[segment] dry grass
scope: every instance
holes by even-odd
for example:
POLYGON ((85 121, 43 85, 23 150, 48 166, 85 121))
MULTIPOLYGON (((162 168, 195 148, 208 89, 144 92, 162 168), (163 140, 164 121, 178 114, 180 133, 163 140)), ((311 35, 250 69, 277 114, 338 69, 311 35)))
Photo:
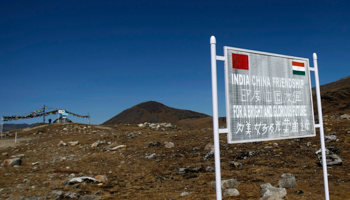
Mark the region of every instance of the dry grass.
MULTIPOLYGON (((26 154, 20 167, 0 167, 0 188, 5 188, 10 190, 0 191, 0 199, 18 199, 22 196, 42 195, 48 197, 52 197, 52 190, 60 190, 85 194, 96 194, 106 199, 216 199, 216 192, 211 187, 211 181, 215 180, 215 172, 205 172, 206 166, 214 166, 214 158, 204 161, 203 157, 208 151, 203 149, 209 143, 213 144, 213 136, 209 124, 207 128, 197 128, 167 129, 163 131, 158 131, 147 128, 140 128, 132 125, 128 126, 90 126, 81 124, 59 125, 54 124, 46 127, 35 128, 25 132, 16 129, 20 137, 28 137, 32 140, 22 141, 22 146, 1 148, 0 153, 8 152, 8 156, 0 155, 0 161, 17 154, 26 154), (65 171, 78 171, 77 176, 88 176, 105 175, 110 182, 102 185, 90 184, 82 184, 78 187, 74 186, 65 186, 64 183, 71 175, 63 173, 55 173, 56 170, 65 171), (200 173, 176 174, 177 169, 188 166, 192 168, 200 166, 204 169, 200 173), (56 146, 62 139, 64 142, 79 141, 79 146, 56 146), (106 147, 112 147, 124 144, 127 148, 115 151, 106 151, 106 147), (170 149, 164 147, 164 141, 173 142, 176 146, 170 149), (105 141, 96 148, 91 148, 91 144, 98 140, 105 141), (157 142, 163 145, 145 148, 149 142, 157 142), (144 158, 155 152, 158 156, 154 159, 144 158), (179 195, 185 191, 192 193, 183 197, 179 195), (200 147, 200 151, 194 151, 193 147, 200 147), (34 166, 31 164, 38 161, 42 163, 34 166), (32 135, 37 132, 41 134, 32 135)), ((324 198, 323 178, 322 169, 318 164, 318 159, 313 153, 320 148, 319 136, 315 137, 296 140, 284 140, 265 142, 256 144, 248 143, 235 145, 226 143, 226 136, 221 134, 221 157, 222 179, 234 178, 242 182, 238 188, 240 195, 236 197, 224 197, 228 199, 260 199, 260 185, 268 182, 276 187, 282 173, 290 173, 296 177, 298 187, 287 189, 287 200, 298 199, 318 200, 324 198), (261 152, 260 155, 245 159, 237 159, 238 156, 251 151, 261 152), (229 162, 235 160, 244 164, 240 169, 230 165, 229 162), (304 194, 296 194, 297 190, 302 190, 304 194), (310 147, 305 146, 307 142, 313 143, 310 147), (265 146, 274 146, 266 150, 265 146), (272 144, 278 142, 278 147, 272 144)), ((332 132, 337 132, 338 141, 325 144, 335 146, 342 151, 339 156, 343 158, 343 166, 328 167, 330 192, 331 199, 350 199, 349 181, 350 169, 349 165, 350 157, 349 147, 350 139, 350 132, 349 120, 331 121, 325 123, 326 134, 332 132)))

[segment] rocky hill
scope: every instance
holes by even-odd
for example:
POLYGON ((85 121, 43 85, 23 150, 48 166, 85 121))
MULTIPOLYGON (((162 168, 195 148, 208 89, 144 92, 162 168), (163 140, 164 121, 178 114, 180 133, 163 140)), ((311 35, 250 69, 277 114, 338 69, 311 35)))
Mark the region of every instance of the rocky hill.
MULTIPOLYGON (((326 115, 330 115, 342 113, 346 114, 350 114, 350 76, 346 77, 334 82, 320 86, 322 103, 323 114, 326 115)), ((314 94, 313 98, 314 102, 314 108, 316 108, 316 98, 314 94)))
POLYGON ((188 119, 194 119, 210 117, 208 115, 188 110, 176 109, 154 101, 147 101, 149 102, 144 102, 125 110, 119 114, 114 117, 103 123, 103 125, 126 124, 134 124, 146 122, 155 123, 166 122, 175 123, 181 120, 188 119))
MULTIPOLYGON (((210 127, 206 127, 200 122, 200 128, 193 127, 188 128, 165 123, 140 127, 136 125, 119 125, 103 126, 71 123, 67 124, 43 124, 30 128, 7 132, 5 137, 0 142, 0 199, 142 199, 146 200, 171 199, 200 199, 207 200, 216 199, 216 192, 214 188, 215 172, 213 153, 213 132, 210 127), (14 144, 16 131, 19 139, 14 144)), ((220 134, 221 175, 224 199, 234 199, 238 200, 259 199, 264 195, 264 199, 272 199, 265 196, 276 194, 285 200, 304 199, 324 199, 323 175, 319 160, 315 152, 320 149, 319 135, 315 137, 239 144, 227 144, 226 134, 220 134)), ((326 146, 330 151, 328 174, 330 199, 349 199, 350 150, 348 147, 350 139, 349 119, 330 119, 325 122, 326 146)))

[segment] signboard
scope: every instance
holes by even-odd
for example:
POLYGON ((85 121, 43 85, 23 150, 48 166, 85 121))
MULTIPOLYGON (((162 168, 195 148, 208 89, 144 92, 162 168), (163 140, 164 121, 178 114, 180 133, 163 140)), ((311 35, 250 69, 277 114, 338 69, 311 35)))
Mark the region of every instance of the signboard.
POLYGON ((65 113, 65 110, 58 110, 59 115, 60 114, 65 113))
POLYGON ((229 47, 224 47, 225 57, 226 110, 228 135, 228 143, 237 143, 284 139, 316 136, 314 125, 314 120, 312 96, 310 83, 309 64, 309 59, 235 48, 229 47))

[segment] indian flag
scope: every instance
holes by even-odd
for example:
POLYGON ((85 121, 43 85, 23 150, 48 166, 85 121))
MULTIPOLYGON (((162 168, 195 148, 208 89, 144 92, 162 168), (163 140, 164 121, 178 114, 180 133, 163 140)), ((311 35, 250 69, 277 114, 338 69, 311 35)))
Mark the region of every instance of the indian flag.
POLYGON ((293 76, 294 75, 305 75, 305 64, 304 62, 292 61, 293 76))

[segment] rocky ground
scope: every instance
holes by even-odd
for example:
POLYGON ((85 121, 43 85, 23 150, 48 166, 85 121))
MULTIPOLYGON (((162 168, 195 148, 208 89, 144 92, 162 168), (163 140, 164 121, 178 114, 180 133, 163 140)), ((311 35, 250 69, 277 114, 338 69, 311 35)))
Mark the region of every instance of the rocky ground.
MULTIPOLYGON (((35 127, 6 132, 6 138, 0 141, 0 161, 1 165, 0 170, 0 199, 163 199, 216 199, 216 192, 212 185, 215 180, 214 161, 212 152, 213 136, 211 127, 203 128, 177 127, 169 124, 153 125, 146 124, 141 127, 134 125, 102 126, 81 124, 63 124, 45 125, 41 124, 35 127), (20 142, 14 145, 14 137, 16 131, 20 142)), ((266 191, 278 191, 282 198, 289 200, 296 199, 324 199, 324 192, 322 168, 315 152, 320 149, 320 140, 318 132, 317 137, 300 139, 280 140, 265 142, 237 144, 227 144, 225 134, 220 134, 221 164, 222 180, 226 180, 223 186, 224 199, 260 199, 266 191)), ((330 199, 350 199, 350 169, 349 165, 350 155, 350 128, 349 119, 334 119, 330 117, 324 121, 327 140, 326 145, 333 156, 333 165, 328 166, 330 199)))

